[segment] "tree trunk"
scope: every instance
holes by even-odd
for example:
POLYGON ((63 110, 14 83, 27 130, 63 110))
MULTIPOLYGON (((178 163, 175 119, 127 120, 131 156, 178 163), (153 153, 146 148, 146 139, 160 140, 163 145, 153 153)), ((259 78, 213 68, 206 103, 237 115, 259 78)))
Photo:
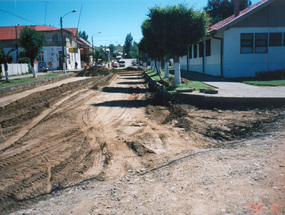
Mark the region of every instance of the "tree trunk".
POLYGON ((157 61, 157 73, 160 74, 161 74, 161 61, 157 61))
POLYGON ((165 58, 165 77, 163 78, 169 78, 169 63, 167 58, 165 58))
POLYGON ((6 82, 9 82, 8 67, 8 65, 6 62, 4 65, 5 79, 6 82))
POLYGON ((180 85, 181 83, 181 77, 180 64, 180 60, 179 56, 175 56, 174 59, 174 71, 175 79, 174 81, 175 85, 180 85))
POLYGON ((34 66, 32 66, 33 78, 37 78, 37 72, 36 74, 34 66))

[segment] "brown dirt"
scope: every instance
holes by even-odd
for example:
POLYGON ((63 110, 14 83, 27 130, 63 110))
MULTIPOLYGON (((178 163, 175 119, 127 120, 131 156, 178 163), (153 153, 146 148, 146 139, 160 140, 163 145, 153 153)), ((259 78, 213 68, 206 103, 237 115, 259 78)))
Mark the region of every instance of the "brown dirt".
MULTIPOLYGON (((137 205, 144 202, 153 202, 145 204, 157 213, 164 213, 160 209, 164 204, 165 214, 171 214, 181 205, 180 213, 187 212, 187 204, 195 204, 203 206, 202 200, 197 203, 198 187, 202 190, 209 185, 204 194, 216 193, 214 198, 224 200, 218 187, 224 187, 225 178, 221 179, 217 177, 207 181, 206 178, 218 173, 225 163, 233 168, 224 172, 236 180, 243 181, 246 162, 256 159, 253 147, 244 147, 249 155, 243 162, 239 154, 246 156, 242 148, 236 146, 245 138, 252 138, 269 128, 273 131, 273 127, 284 114, 284 110, 213 110, 199 109, 189 105, 153 106, 140 71, 123 71, 103 76, 105 72, 92 72, 92 67, 88 74, 94 77, 33 94, 18 100, 0 109, 0 119, 1 123, 0 134, 0 213, 6 213, 26 207, 42 199, 50 197, 44 194, 58 195, 54 191, 63 189, 74 192, 80 188, 76 194, 77 202, 81 202, 76 208, 67 209, 65 205, 75 204, 68 199, 65 190, 59 191, 62 196, 54 202, 63 202, 60 208, 43 203, 32 214, 46 213, 57 214, 96 214, 125 213, 133 214, 137 212, 150 213, 140 207, 130 206, 130 201, 137 205), (117 202, 124 198, 123 205, 116 205, 115 212, 99 206, 98 200, 110 203, 106 191, 115 183, 121 183, 115 190, 111 191, 110 198, 117 202), (182 163, 181 158, 194 152, 207 153, 196 160, 182 163), (169 189, 171 199, 148 201, 154 197, 164 196, 163 189, 169 189), (183 201, 180 187, 187 188, 186 193, 194 192, 191 198, 183 201), (87 193, 78 193, 86 188, 105 197, 91 196, 87 193), (193 190, 188 186, 186 173, 191 175, 193 190), (215 153, 210 159, 206 154, 216 149, 215 153), (134 199, 128 201, 127 189, 134 199), (240 160, 240 167, 235 164, 235 157, 240 160), (172 203, 179 198, 180 204, 172 203), (220 149, 227 149, 228 155, 220 149), (91 180, 92 186, 85 185, 91 180), (152 190, 156 190, 155 195, 151 194, 152 190), (210 165, 213 170, 204 167, 210 165), (128 175, 134 175, 128 180, 128 175), (200 165, 203 173, 198 169, 200 165), (169 186, 173 183, 173 189, 169 186), (216 168, 212 163, 217 164, 216 168)), ((268 175, 275 165, 284 165, 284 160, 281 155, 284 147, 279 140, 271 142, 269 148, 278 146, 282 152, 269 153, 266 145, 258 150, 259 160, 254 162, 264 163, 269 160, 270 165, 261 167, 268 175)), ((284 185, 279 178, 279 173, 274 173, 264 185, 268 188, 276 178, 279 188, 284 189, 284 185)), ((215 207, 215 203, 209 201, 209 208, 215 207)), ((244 190, 251 189, 250 185, 244 185, 244 190)), ((226 212, 231 204, 223 206, 226 212)), ((209 210, 204 213, 191 213, 194 214, 210 214, 209 210)), ((250 171, 255 171, 251 164, 250 171)), ((252 203, 259 202, 252 198, 252 203)), ((239 212, 245 211, 246 205, 239 212)), ((19 214, 32 212, 28 210, 19 214)), ((259 195, 264 194, 259 189, 259 195)), ((275 194, 279 198, 284 196, 275 194)), ((284 172, 284 167, 280 173, 284 172)))

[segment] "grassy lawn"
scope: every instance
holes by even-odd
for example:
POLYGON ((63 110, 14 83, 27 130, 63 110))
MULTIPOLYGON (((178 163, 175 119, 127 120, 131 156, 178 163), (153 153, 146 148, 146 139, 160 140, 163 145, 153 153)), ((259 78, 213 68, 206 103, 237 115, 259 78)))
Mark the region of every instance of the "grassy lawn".
POLYGON ((253 85, 258 86, 285 86, 285 80, 271 80, 269 81, 243 81, 242 83, 253 85))
POLYGON ((5 82, 5 77, 2 77, 2 80, 0 80, 0 88, 10 86, 21 84, 34 81, 43 79, 51 77, 55 77, 60 75, 64 73, 50 73, 52 74, 42 75, 41 75, 36 78, 31 77, 15 79, 13 80, 8 81, 10 82, 5 82))
MULTIPOLYGON (((166 90, 174 92, 178 89, 195 88, 195 91, 199 91, 202 88, 215 88, 213 87, 198 81, 195 81, 183 78, 181 79, 182 84, 178 85, 174 85, 174 75, 172 74, 170 74, 170 78, 166 79, 164 77, 164 71, 162 71, 161 76, 161 77, 165 82, 169 83, 169 87, 166 88, 166 90)), ((155 81, 160 81, 160 79, 156 72, 152 70, 148 70, 147 72, 151 78, 152 77, 155 81)))

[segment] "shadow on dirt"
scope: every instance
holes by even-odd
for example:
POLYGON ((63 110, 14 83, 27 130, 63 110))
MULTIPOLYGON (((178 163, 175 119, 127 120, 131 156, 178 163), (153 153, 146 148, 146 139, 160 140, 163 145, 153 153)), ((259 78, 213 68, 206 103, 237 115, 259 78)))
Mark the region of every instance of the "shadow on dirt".
POLYGON ((129 88, 113 87, 105 87, 101 90, 104 92, 113 93, 119 93, 134 94, 132 93, 139 94, 143 94, 149 91, 147 89, 143 89, 136 87, 138 88, 129 87, 129 88))
POLYGON ((92 104, 92 106, 97 107, 101 107, 99 106, 106 107, 113 107, 130 108, 136 108, 145 107, 151 103, 152 102, 151 99, 146 99, 148 100, 124 100, 112 101, 108 101, 101 103, 96 104, 92 104))
POLYGON ((141 84, 146 84, 145 80, 144 82, 119 82, 116 84, 125 85, 141 85, 139 84, 143 85, 141 84))

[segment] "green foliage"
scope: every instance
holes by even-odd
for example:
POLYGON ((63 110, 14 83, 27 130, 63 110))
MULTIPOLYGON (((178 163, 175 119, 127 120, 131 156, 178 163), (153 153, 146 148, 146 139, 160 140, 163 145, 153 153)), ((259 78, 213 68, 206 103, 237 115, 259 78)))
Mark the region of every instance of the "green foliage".
POLYGON ((114 54, 115 48, 114 44, 110 44, 109 47, 111 56, 112 55, 113 57, 114 54))
POLYGON ((162 8, 157 6, 150 9, 148 16, 149 18, 144 21, 141 27, 143 36, 144 36, 139 45, 139 49, 147 53, 151 58, 156 59, 160 59, 168 55, 176 58, 187 54, 187 48, 188 46, 198 42, 200 40, 206 35, 208 27, 209 17, 205 11, 194 10, 194 8, 189 8, 184 4, 178 4, 180 5, 169 6, 162 8))
POLYGON ((132 38, 131 33, 129 33, 126 37, 124 45, 124 49, 123 50, 124 54, 124 58, 128 58, 126 59, 132 58, 132 46, 133 36, 132 38))
MULTIPOLYGON (((208 0, 208 3, 206 7, 204 8, 212 19, 212 24, 214 24, 234 14, 234 0, 208 0)), ((240 4, 239 9, 242 10, 248 7, 252 4, 251 0, 240 0, 240 4)))
POLYGON ((34 66, 34 61, 42 49, 45 39, 44 34, 41 33, 36 31, 34 28, 28 27, 26 27, 22 29, 20 33, 19 44, 20 42, 21 47, 23 47, 26 57, 29 57, 32 67, 34 66))
MULTIPOLYGON (((1 45, 0 47, 0 65, 3 64, 4 64, 4 67, 7 72, 8 68, 8 63, 11 63, 12 61, 12 56, 9 54, 12 50, 13 52, 13 48, 10 52, 6 53, 5 52, 3 47, 1 45)), ((0 66, 0 78, 1 80, 2 71, 3 73, 2 69, 2 66, 0 66)))
POLYGON ((29 58, 27 57, 22 57, 20 58, 19 58, 17 62, 20 63, 24 63, 31 64, 31 62, 29 58))
POLYGON ((85 40, 86 41, 88 41, 88 36, 85 31, 81 32, 83 31, 79 31, 79 37, 85 40))

